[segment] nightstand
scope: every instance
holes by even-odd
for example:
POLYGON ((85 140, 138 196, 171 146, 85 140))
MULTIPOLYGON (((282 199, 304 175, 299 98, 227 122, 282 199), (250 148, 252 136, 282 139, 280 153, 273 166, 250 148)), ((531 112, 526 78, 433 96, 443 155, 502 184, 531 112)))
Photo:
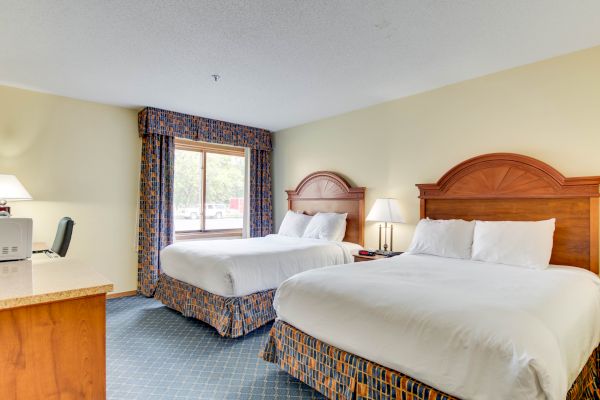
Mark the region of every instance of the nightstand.
POLYGON ((366 256, 355 254, 353 255, 354 259, 354 262, 356 262, 371 261, 385 258, 389 258, 382 255, 366 256))

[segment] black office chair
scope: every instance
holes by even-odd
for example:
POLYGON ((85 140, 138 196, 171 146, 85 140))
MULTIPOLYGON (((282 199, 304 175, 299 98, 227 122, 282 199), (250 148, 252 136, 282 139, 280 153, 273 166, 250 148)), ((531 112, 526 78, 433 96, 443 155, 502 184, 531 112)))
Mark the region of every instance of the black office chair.
POLYGON ((50 250, 61 257, 65 257, 67 253, 70 243, 75 222, 69 217, 63 217, 59 222, 57 231, 54 242, 50 250))
POLYGON ((70 243, 75 222, 69 217, 63 217, 59 222, 56 235, 53 244, 50 249, 46 249, 35 251, 33 253, 43 253, 50 257, 65 257, 67 253, 70 243))

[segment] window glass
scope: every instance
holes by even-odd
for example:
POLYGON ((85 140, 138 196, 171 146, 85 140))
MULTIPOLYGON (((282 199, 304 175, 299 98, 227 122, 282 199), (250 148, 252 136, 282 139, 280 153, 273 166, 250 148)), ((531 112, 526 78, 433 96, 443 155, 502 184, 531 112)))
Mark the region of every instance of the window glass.
POLYGON ((245 164, 245 157, 243 149, 227 146, 216 145, 179 139, 175 139, 176 148, 175 152, 174 225, 177 240, 201 238, 205 235, 210 237, 240 235, 244 224, 245 164))
POLYGON ((221 154, 215 153, 206 153, 206 202, 207 208, 205 224, 205 230, 228 229, 241 229, 243 225, 244 199, 245 169, 245 161, 243 156, 221 154))
POLYGON ((174 226, 175 231, 197 231, 202 229, 202 162, 203 152, 175 149, 174 208, 175 215, 174 226))

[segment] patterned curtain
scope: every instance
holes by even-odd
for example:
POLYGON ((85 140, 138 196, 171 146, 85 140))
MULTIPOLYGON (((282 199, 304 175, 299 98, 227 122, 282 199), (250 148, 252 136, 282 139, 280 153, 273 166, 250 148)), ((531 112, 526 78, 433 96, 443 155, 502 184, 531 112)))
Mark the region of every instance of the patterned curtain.
POLYGON ((138 261, 138 291, 147 296, 153 296, 160 272, 159 251, 173 241, 173 201, 174 179, 174 137, 211 143, 231 145, 250 149, 249 226, 250 237, 263 236, 272 233, 272 201, 270 152, 272 148, 271 133, 267 130, 153 108, 144 108, 138 115, 139 131, 142 141, 142 153, 140 195, 140 211, 138 261))
POLYGON ((272 233, 273 224, 272 217, 272 200, 271 177, 271 167, 270 152, 261 150, 254 150, 253 148, 250 152, 250 174, 249 201, 250 205, 249 210, 250 223, 249 232, 251 237, 258 237, 267 235, 272 233))
POLYGON ((140 185, 140 210, 138 256, 138 291, 146 296, 152 296, 159 276, 159 250, 172 243, 173 237, 173 217, 174 161, 174 137, 159 135, 142 135, 142 155, 140 185))

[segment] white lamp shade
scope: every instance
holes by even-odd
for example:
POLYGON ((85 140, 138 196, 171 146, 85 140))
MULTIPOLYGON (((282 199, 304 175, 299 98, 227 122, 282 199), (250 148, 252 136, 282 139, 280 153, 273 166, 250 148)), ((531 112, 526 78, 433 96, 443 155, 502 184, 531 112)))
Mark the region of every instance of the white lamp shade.
POLYGON ((385 222, 396 223, 404 223, 404 219, 400 211, 399 203, 396 199, 390 198, 381 198, 376 200, 369 213, 367 217, 367 221, 385 222))
POLYGON ((16 176, 12 175, 6 175, 0 174, 0 200, 32 200, 31 196, 25 188, 19 181, 16 176))

